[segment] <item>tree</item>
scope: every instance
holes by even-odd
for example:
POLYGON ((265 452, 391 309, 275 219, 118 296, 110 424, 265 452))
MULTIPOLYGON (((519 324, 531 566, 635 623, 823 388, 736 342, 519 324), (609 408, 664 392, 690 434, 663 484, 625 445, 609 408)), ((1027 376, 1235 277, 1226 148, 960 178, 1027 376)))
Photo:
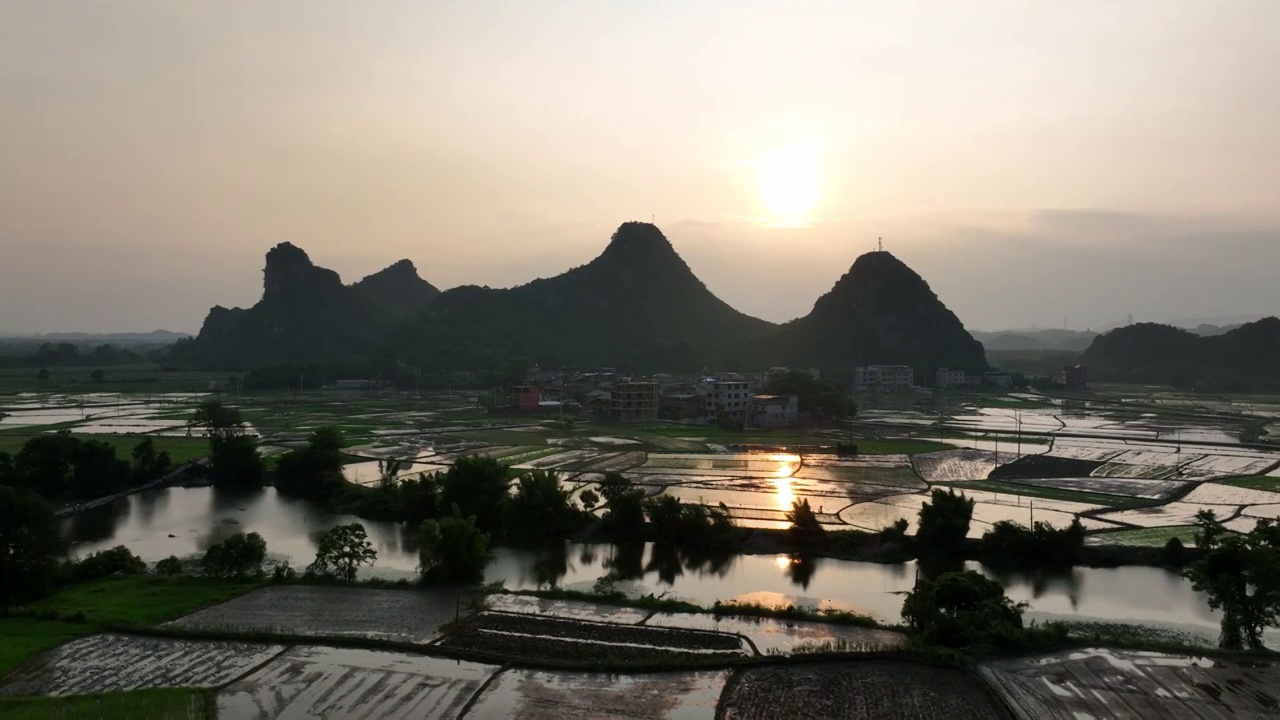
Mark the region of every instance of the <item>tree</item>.
POLYGON ((209 474, 214 486, 250 488, 261 487, 265 482, 265 465, 258 451, 258 445, 255 437, 248 435, 215 435, 211 442, 211 451, 209 461, 209 474))
POLYGON ((1055 529, 1051 524, 1037 521, 1030 529, 1011 521, 998 521, 983 537, 983 562, 989 565, 1026 569, 1047 568, 1069 568, 1080 562, 1084 550, 1085 530, 1078 519, 1074 519, 1066 529, 1055 529))
POLYGON ((507 534, 511 537, 519 539, 534 539, 551 536, 562 536, 573 531, 581 523, 581 514, 569 499, 570 493, 561 488, 556 473, 534 470, 518 477, 516 494, 511 498, 506 517, 507 534))
POLYGON ((50 380, 50 371, 46 368, 41 368, 38 372, 36 376, 37 383, 41 386, 47 386, 50 380))
POLYGON ((843 417, 856 415, 858 407, 843 384, 829 379, 815 378, 810 373, 799 371, 772 374, 760 392, 766 394, 798 396, 799 412, 843 417))
POLYGON ((905 599, 902 614, 909 627, 925 639, 948 647, 963 648, 986 643, 1007 644, 1015 640, 1022 627, 1022 615, 1026 605, 1015 604, 1007 598, 1001 585, 973 571, 946 572, 936 580, 921 579, 905 599))
POLYGON ((51 589, 58 558, 64 546, 50 505, 31 492, 0 485, 0 611, 6 614, 14 604, 43 596, 51 589))
POLYGON ((335 574, 347 582, 354 582, 360 565, 371 565, 376 561, 377 553, 368 539, 364 526, 358 522, 329 529, 320 539, 316 559, 307 571, 326 577, 335 574))
POLYGON ((1280 527, 1271 519, 1261 519, 1248 534, 1226 534, 1212 514, 1198 515, 1195 522, 1201 527, 1196 543, 1205 553, 1184 571, 1183 575, 1192 581, 1194 589, 1207 594, 1210 607, 1223 611, 1219 644, 1226 650, 1259 649, 1264 647, 1262 634, 1265 627, 1277 627, 1280 614, 1280 527))
POLYGON ((1217 517, 1215 511, 1211 509, 1201 509, 1194 515, 1194 522, 1198 529, 1194 536, 1195 546, 1200 550, 1208 550, 1216 546, 1219 538, 1227 532, 1225 527, 1217 517))
POLYGON ((485 532, 495 532, 503 529, 503 518, 509 499, 510 472, 507 467, 490 457, 470 456, 458 459, 443 476, 441 484, 440 505, 445 508, 458 507, 460 517, 475 517, 478 528, 485 532))
POLYGON ((793 502, 792 509, 786 512, 786 519, 792 524, 788 531, 794 545, 801 547, 810 547, 820 542, 825 536, 825 530, 818 520, 807 499, 793 502))
POLYGON ((222 542, 211 546, 206 552, 201 561, 202 570, 207 576, 240 580, 251 577, 260 577, 266 554, 266 542, 257 532, 245 534, 241 532, 233 535, 222 542))
POLYGON ((425 521, 421 526, 420 571, 425 582, 444 584, 470 582, 480 579, 490 558, 489 547, 489 535, 478 528, 475 516, 462 518, 455 506, 453 515, 436 520, 425 521))
POLYGON ((135 484, 142 484, 156 479, 166 474, 171 467, 171 460, 167 451, 156 451, 153 439, 147 438, 134 447, 131 453, 133 460, 133 473, 135 484))
POLYGON ((344 438, 340 430, 334 427, 323 427, 316 430, 309 439, 307 445, 280 456, 276 468, 276 488, 281 492, 326 503, 346 484, 342 474, 343 460, 342 449, 344 438))
POLYGON ((584 508, 587 512, 591 512, 600 503, 600 496, 593 490, 589 488, 580 493, 579 498, 584 508))
POLYGON ((225 407, 219 399, 209 399, 202 402, 194 412, 190 421, 191 425, 203 428, 206 434, 212 438, 227 437, 240 434, 244 428, 243 418, 239 409, 225 407))
POLYGON ((962 548, 968 533, 975 501, 967 498, 963 493, 957 494, 952 488, 946 491, 933 489, 930 501, 923 504, 920 509, 916 539, 917 545, 921 553, 938 555, 953 554, 962 548))
POLYGON ((101 369, 96 369, 91 372, 90 377, 91 382, 97 383, 101 383, 105 381, 105 372, 101 369))
POLYGON ((606 474, 600 485, 600 494, 605 500, 606 511, 602 519, 602 525, 617 537, 629 539, 637 538, 643 535, 645 526, 644 491, 634 487, 631 481, 619 473, 613 472, 606 474))

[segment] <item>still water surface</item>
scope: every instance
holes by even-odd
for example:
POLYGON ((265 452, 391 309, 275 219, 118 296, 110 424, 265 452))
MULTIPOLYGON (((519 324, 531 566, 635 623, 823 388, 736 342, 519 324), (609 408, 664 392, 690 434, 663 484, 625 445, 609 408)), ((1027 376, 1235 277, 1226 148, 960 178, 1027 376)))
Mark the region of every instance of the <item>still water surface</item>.
MULTIPOLYGON (((664 594, 704 605, 736 599, 772 603, 780 602, 850 609, 893 622, 899 621, 903 595, 915 582, 917 563, 890 565, 819 558, 808 564, 794 564, 786 556, 764 555, 694 557, 652 544, 598 545, 558 543, 539 549, 498 548, 486 574, 486 582, 502 580, 508 589, 532 589, 553 579, 559 587, 588 591, 607 572, 626 578, 617 587, 635 594, 664 594)), ((123 544, 147 561, 202 554, 208 547, 239 531, 260 533, 267 542, 270 558, 287 560, 297 569, 313 561, 319 535, 334 525, 362 521, 378 553, 377 564, 366 573, 391 579, 413 576, 418 562, 417 529, 325 512, 307 501, 280 496, 272 487, 250 492, 197 488, 162 488, 139 493, 63 521, 63 530, 77 556, 123 544)), ((1001 575, 970 562, 970 566, 1000 581, 1012 599, 1030 603, 1029 617, 1064 617, 1171 625, 1216 634, 1218 617, 1182 576, 1161 569, 1140 567, 1112 569, 1078 568, 1061 576, 1034 578, 1019 574, 1001 575)))

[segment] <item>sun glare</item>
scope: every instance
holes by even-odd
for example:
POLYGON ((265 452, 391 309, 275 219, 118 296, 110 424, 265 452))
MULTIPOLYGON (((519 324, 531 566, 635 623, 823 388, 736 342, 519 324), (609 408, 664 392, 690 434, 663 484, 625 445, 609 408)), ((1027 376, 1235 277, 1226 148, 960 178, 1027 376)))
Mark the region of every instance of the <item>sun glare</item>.
POLYGON ((760 157, 757 163, 758 185, 762 200, 770 215, 769 220, 771 224, 786 226, 805 225, 820 199, 822 172, 819 152, 815 146, 803 144, 790 144, 775 147, 760 157))

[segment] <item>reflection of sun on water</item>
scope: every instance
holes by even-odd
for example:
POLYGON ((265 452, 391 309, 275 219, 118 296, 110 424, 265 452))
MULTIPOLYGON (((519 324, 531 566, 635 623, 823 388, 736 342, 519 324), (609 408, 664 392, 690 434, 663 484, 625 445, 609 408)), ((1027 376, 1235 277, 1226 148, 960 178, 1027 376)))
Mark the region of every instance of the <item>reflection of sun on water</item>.
POLYGON ((775 559, 775 564, 779 569, 784 571, 788 569, 792 563, 791 558, 786 555, 778 555, 775 559))
POLYGON ((773 480, 775 487, 775 496, 780 510, 786 511, 790 511, 795 500, 795 497, 792 486, 792 480, 789 478, 777 478, 773 480))
POLYGON ((773 148, 760 157, 756 163, 758 186, 762 200, 770 215, 770 224, 785 227, 793 227, 806 224, 819 202, 822 170, 818 150, 814 145, 790 144, 773 148))

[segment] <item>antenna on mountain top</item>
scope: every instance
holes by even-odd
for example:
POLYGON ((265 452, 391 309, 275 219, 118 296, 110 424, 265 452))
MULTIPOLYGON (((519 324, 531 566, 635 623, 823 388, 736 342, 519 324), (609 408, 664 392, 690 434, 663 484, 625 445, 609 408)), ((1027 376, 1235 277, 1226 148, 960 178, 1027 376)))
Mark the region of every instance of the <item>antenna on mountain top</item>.
POLYGON ((878 237, 878 250, 883 253, 883 241, 882 237, 878 237))

